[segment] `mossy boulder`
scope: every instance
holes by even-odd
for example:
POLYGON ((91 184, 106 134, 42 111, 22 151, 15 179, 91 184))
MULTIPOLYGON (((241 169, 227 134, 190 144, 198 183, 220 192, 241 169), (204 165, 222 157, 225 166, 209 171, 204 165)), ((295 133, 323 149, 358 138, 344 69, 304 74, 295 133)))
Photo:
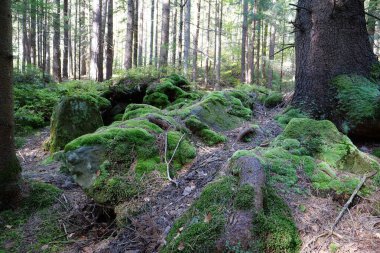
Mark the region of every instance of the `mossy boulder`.
POLYGON ((142 117, 118 122, 116 122, 109 126, 100 128, 95 133, 84 135, 68 143, 65 148, 66 156, 66 160, 65 164, 69 171, 80 185, 85 189, 86 193, 98 203, 103 204, 116 205, 129 200, 135 196, 146 187, 143 181, 144 175, 148 175, 155 171, 165 176, 166 170, 166 166, 163 155, 164 140, 167 139, 168 147, 167 155, 169 160, 179 142, 178 149, 174 156, 171 166, 171 171, 172 177, 184 165, 192 161, 196 154, 196 150, 189 141, 185 138, 179 143, 182 135, 180 132, 169 130, 166 134, 160 126, 150 122, 148 119, 142 117))
POLYGON ((194 134, 201 138, 205 143, 209 145, 213 145, 221 143, 226 141, 227 139, 226 137, 212 130, 205 124, 200 121, 193 115, 191 116, 185 120, 185 124, 188 129, 194 134))
POLYGON ((89 99, 86 97, 75 96, 71 97, 64 97, 55 108, 52 116, 51 123, 50 137, 49 146, 52 153, 56 152, 64 148, 67 143, 82 135, 93 132, 104 124, 99 110, 99 105, 93 100, 94 98, 89 99))
POLYGON ((264 105, 269 108, 272 108, 279 105, 283 102, 283 95, 281 93, 277 92, 272 92, 265 98, 264 103, 264 105))
POLYGON ((337 92, 338 107, 334 114, 336 116, 335 121, 339 128, 346 133, 349 133, 362 136, 375 137, 380 137, 380 86, 365 77, 356 75, 342 75, 335 77, 332 81, 332 85, 336 88, 337 92))
POLYGON ((236 94, 234 95, 229 92, 211 92, 199 101, 189 106, 173 112, 174 115, 177 115, 184 119, 192 115, 196 117, 198 120, 207 125, 213 130, 219 132, 233 129, 238 127, 245 121, 250 119, 252 115, 252 111, 250 107, 246 107, 248 103, 239 99, 236 94))
POLYGON ((288 124, 281 135, 276 138, 268 148, 257 148, 252 151, 250 155, 256 155, 263 163, 267 171, 272 174, 269 180, 271 184, 281 183, 290 187, 296 190, 298 181, 297 170, 302 169, 306 175, 312 182, 315 189, 322 192, 349 193, 353 191, 359 181, 359 177, 363 175, 371 172, 380 170, 380 166, 376 161, 366 154, 360 151, 351 141, 348 137, 339 132, 333 123, 329 121, 320 121, 304 118, 294 118, 288 124))
POLYGON ((289 107, 284 111, 284 112, 276 116, 275 115, 275 119, 284 129, 288 123, 294 118, 310 118, 308 114, 304 112, 297 108, 289 107))

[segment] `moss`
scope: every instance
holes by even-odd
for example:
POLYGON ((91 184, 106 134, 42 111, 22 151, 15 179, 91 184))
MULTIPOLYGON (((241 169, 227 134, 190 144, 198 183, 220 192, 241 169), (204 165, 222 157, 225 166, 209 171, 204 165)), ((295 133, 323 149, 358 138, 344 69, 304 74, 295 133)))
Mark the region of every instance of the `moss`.
POLYGON ((162 114, 161 110, 158 108, 150 105, 142 104, 131 104, 129 105, 128 105, 125 111, 123 118, 123 120, 127 120, 141 117, 150 113, 162 114))
POLYGON ((207 125, 203 123, 194 116, 193 115, 186 119, 185 124, 190 130, 193 133, 198 136, 208 145, 213 145, 227 141, 226 137, 211 130, 207 125))
POLYGON ((172 103, 173 102, 178 98, 186 94, 186 92, 182 90, 182 89, 175 85, 173 80, 166 78, 168 79, 162 79, 160 83, 152 86, 148 88, 147 93, 146 93, 148 96, 152 94, 157 93, 163 94, 168 98, 168 102, 172 103))
POLYGON ((373 155, 378 158, 380 158, 380 148, 375 148, 374 150, 373 148, 372 155, 373 155))
POLYGON ((141 119, 131 119, 133 120, 122 121, 118 121, 113 123, 109 126, 98 129, 98 131, 102 131, 102 129, 107 129, 111 127, 120 128, 142 128, 150 132, 151 133, 162 133, 163 131, 160 127, 155 124, 148 121, 149 120, 141 119))
POLYGON ((114 116, 113 121, 122 121, 123 117, 123 114, 118 114, 114 116))
POLYGON ((151 94, 145 96, 143 100, 144 103, 152 105, 162 109, 163 108, 167 107, 170 104, 169 99, 167 95, 159 92, 155 92, 151 94))
POLYGON ((216 250, 216 242, 220 237, 223 231, 226 222, 227 212, 227 208, 233 197, 236 190, 237 181, 232 177, 223 177, 214 182, 207 185, 201 195, 184 215, 175 222, 166 239, 167 243, 160 252, 212 252, 216 250), (181 245, 185 246, 183 250, 178 248, 181 245), (212 217, 205 221, 206 216, 212 217))
POLYGON ((301 240, 296 226, 293 220, 290 209, 282 199, 278 196, 274 190, 268 187, 264 191, 264 211, 258 215, 258 217, 255 222, 255 231, 262 241, 263 248, 262 251, 267 252, 280 253, 285 252, 294 253, 299 252, 302 241, 301 240))
POLYGON ((281 93, 275 92, 273 92, 269 94, 264 101, 264 105, 269 108, 275 107, 276 106, 282 103, 283 99, 283 95, 281 93))
POLYGON ((104 125, 98 108, 94 103, 80 97, 64 97, 54 110, 51 123, 50 138, 50 151, 53 153, 63 149, 67 143, 84 134, 93 132, 100 127, 104 125))
POLYGON ((234 202, 234 206, 236 209, 243 210, 248 210, 252 208, 254 204, 254 196, 255 194, 254 189, 251 185, 245 184, 241 186, 240 186, 236 194, 234 202))
MULTIPOLYGON (((176 169, 180 168, 183 165, 191 161, 196 155, 196 150, 187 139, 182 139, 173 160, 175 164, 173 164, 176 169)), ((169 131, 167 136, 168 144, 168 157, 171 158, 176 147, 179 142, 182 135, 181 133, 174 131, 169 131)))
POLYGON ((362 76, 354 75, 342 75, 335 77, 332 81, 332 85, 337 88, 337 95, 339 111, 344 113, 346 119, 349 123, 349 126, 352 127, 366 120, 371 120, 378 116, 379 106, 380 92, 378 84, 374 83, 362 76))
POLYGON ((310 117, 299 109, 289 107, 281 114, 276 116, 275 118, 278 123, 284 128, 285 128, 288 123, 294 118, 308 118, 310 117))

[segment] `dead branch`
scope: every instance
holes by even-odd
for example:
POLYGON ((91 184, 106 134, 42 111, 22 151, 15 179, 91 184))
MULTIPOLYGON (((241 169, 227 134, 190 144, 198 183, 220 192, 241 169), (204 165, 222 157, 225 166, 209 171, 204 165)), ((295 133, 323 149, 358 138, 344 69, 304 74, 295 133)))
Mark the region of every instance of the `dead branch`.
POLYGON ((148 115, 147 120, 148 118, 148 121, 152 123, 157 125, 164 130, 167 130, 171 128, 171 126, 169 122, 163 119, 157 117, 153 115, 148 115))
POLYGON ((380 21, 380 18, 368 12, 365 12, 365 14, 371 17, 380 21))
POLYGON ((167 159, 168 144, 167 131, 165 134, 165 148, 164 159, 166 164, 167 170, 167 176, 168 180, 177 186, 178 186, 178 182, 177 182, 171 178, 170 173, 170 164, 174 158, 174 157, 181 142, 185 135, 185 134, 182 135, 177 144, 169 161, 167 159))
POLYGON ((290 3, 289 5, 292 6, 296 7, 297 10, 305 10, 309 13, 311 13, 313 12, 309 9, 305 7, 299 6, 300 5, 290 3))

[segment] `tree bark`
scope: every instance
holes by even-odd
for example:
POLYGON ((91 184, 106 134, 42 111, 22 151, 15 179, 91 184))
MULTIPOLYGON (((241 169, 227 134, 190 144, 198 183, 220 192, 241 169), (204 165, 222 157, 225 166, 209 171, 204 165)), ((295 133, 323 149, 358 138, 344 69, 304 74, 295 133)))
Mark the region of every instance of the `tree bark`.
POLYGON ((144 34, 144 20, 145 4, 144 0, 141 0, 141 11, 139 19, 140 19, 139 37, 138 46, 138 66, 142 66, 143 64, 143 52, 144 34))
POLYGON ((93 18, 92 23, 91 44, 91 48, 90 69, 90 79, 98 81, 100 68, 99 70, 99 60, 101 45, 101 39, 100 41, 102 31, 101 27, 102 19, 102 0, 93 0, 93 18))
POLYGON ((216 72, 216 81, 215 88, 216 90, 220 90, 221 86, 221 60, 222 42, 222 37, 223 19, 223 1, 221 0, 220 3, 220 7, 218 27, 218 34, 217 53, 216 72))
POLYGON ((201 4, 201 0, 198 0, 197 7, 197 21, 196 32, 194 38, 194 42, 193 56, 192 77, 192 81, 195 82, 197 78, 197 72, 198 50, 199 31, 200 27, 200 16, 201 4))
POLYGON ((162 68, 166 67, 168 63, 168 58, 169 38, 169 32, 170 26, 169 28, 170 20, 170 0, 162 0, 162 20, 161 39, 160 58, 159 67, 162 68))
POLYGON ((154 17, 155 9, 155 0, 152 0, 151 3, 151 20, 150 37, 150 48, 149 61, 149 65, 152 65, 153 63, 153 56, 154 38, 154 27, 155 21, 154 17))
POLYGON ((266 21, 265 26, 263 23, 263 31, 262 48, 262 71, 263 79, 266 80, 267 78, 267 68, 266 64, 267 58, 267 46, 268 28, 268 24, 266 21))
POLYGON ((128 0, 127 22, 126 40, 125 45, 125 55, 124 66, 127 70, 131 68, 132 68, 132 64, 133 44, 133 29, 134 9, 134 0, 128 0))
POLYGON ((172 37, 172 44, 173 42, 172 49, 172 62, 174 68, 176 66, 176 62, 177 44, 177 26, 178 10, 177 6, 178 4, 178 0, 175 0, 174 5, 174 15, 172 37))
POLYGON ((255 67, 254 63, 255 55, 255 45, 256 25, 256 21, 257 5, 257 1, 255 1, 253 8, 253 12, 252 25, 251 23, 252 29, 252 33, 251 37, 250 46, 248 54, 248 64, 247 79, 247 83, 253 83, 255 78, 255 67))
POLYGON ((138 46, 139 28, 138 22, 139 12, 139 1, 142 1, 140 0, 135 0, 134 16, 133 23, 133 66, 136 67, 137 67, 138 59, 138 46))
POLYGON ((62 75, 63 79, 68 79, 68 66, 69 46, 69 24, 68 5, 68 0, 64 0, 63 10, 64 28, 64 47, 63 58, 62 75))
POLYGON ((185 7, 185 13, 184 32, 184 51, 183 60, 184 74, 187 75, 188 73, 189 56, 190 46, 190 40, 191 40, 190 36, 190 32, 191 12, 191 0, 185 0, 187 1, 185 7))
POLYGON ((241 74, 240 81, 243 83, 247 81, 246 78, 246 44, 247 40, 248 22, 248 0, 244 0, 243 3, 243 18, 242 33, 242 37, 241 44, 242 42, 241 53, 241 74))
POLYGON ((154 44, 155 49, 154 62, 156 67, 158 67, 158 40, 159 32, 158 25, 159 27, 159 22, 158 17, 159 19, 159 14, 158 1, 160 0, 156 0, 156 8, 155 6, 156 11, 155 28, 155 40, 154 44))
POLYGON ((54 19, 53 24, 54 28, 53 49, 53 76, 55 80, 55 81, 60 82, 62 81, 61 72, 61 62, 60 41, 60 0, 55 0, 56 8, 56 12, 54 15, 54 19))
POLYGON ((330 80, 334 77, 341 74, 357 74, 369 77, 372 65, 376 62, 376 58, 372 51, 367 32, 363 1, 351 0, 338 0, 334 2, 327 0, 316 1, 308 0, 299 0, 298 6, 303 7, 298 9, 295 23, 296 29, 295 48, 296 46, 296 86, 293 101, 293 105, 297 106, 309 112, 316 117, 328 118, 334 121, 336 117, 333 112, 336 107, 335 92, 330 85, 330 80))
POLYGON ((180 68, 183 64, 182 62, 182 58, 183 40, 183 25, 184 15, 183 17, 184 9, 184 5, 183 1, 185 0, 180 0, 180 11, 179 20, 180 18, 179 26, 179 30, 178 47, 178 63, 180 68))
POLYGON ((106 80, 112 79, 113 69, 114 47, 113 44, 113 0, 108 0, 108 9, 107 28, 107 34, 106 43, 107 47, 106 52, 106 80))
POLYGON ((273 87, 273 66, 274 68, 273 64, 275 51, 276 39, 276 25, 275 24, 271 27, 271 31, 270 33, 271 35, 270 39, 269 54, 269 61, 270 67, 268 75, 268 87, 271 88, 273 87))
POLYGON ((15 153, 14 136, 13 96, 12 79, 12 74, 13 68, 12 64, 13 60, 12 51, 12 27, 11 4, 11 0, 4 0, 0 9, 0 22, 2 26, 0 30, 0 53, 1 51, 0 60, 0 144, 0 190, 0 211, 10 208, 16 208, 21 199, 21 190, 20 186, 21 176, 21 169, 15 153))
POLYGON ((211 14, 211 1, 208 2, 207 22, 206 43, 206 54, 205 73, 205 80, 204 78, 205 86, 207 87, 209 83, 209 79, 210 59, 210 32, 211 14))

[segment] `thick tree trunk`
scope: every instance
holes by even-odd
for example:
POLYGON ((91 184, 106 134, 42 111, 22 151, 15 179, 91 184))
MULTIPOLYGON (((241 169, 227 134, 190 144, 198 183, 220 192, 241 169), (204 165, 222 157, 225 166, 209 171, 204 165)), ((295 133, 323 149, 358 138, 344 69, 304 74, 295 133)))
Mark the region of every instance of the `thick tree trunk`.
POLYGON ((319 1, 305 0, 299 0, 298 5, 303 8, 298 9, 295 23, 296 27, 296 86, 293 104, 300 107, 318 117, 325 117, 334 120, 335 116, 330 114, 336 106, 335 93, 330 84, 330 80, 335 76, 342 74, 356 74, 365 76, 369 76, 372 64, 376 62, 376 58, 372 51, 367 32, 363 1, 353 0, 339 0, 335 1, 323 0, 319 1))
POLYGON ((62 75, 63 79, 68 79, 68 66, 69 46, 69 25, 68 6, 68 0, 64 0, 63 10, 64 28, 64 47, 63 58, 62 75))
POLYGON ((162 20, 161 39, 160 58, 159 67, 162 68, 166 67, 168 63, 168 58, 169 38, 169 32, 170 26, 169 28, 170 18, 170 0, 162 0, 162 20))
POLYGON ((242 33, 242 37, 241 44, 242 42, 241 53, 241 74, 240 81, 243 83, 247 81, 246 78, 246 44, 247 40, 248 22, 248 0, 244 0, 243 3, 243 18, 242 33))
POLYGON ((197 72, 198 50, 199 33, 200 25, 200 16, 201 4, 201 0, 198 0, 197 7, 197 21, 196 32, 194 38, 194 43, 193 56, 192 77, 192 81, 195 82, 197 78, 197 72))
POLYGON ((58 82, 62 82, 61 71, 61 62, 60 41, 60 0, 55 0, 56 8, 56 12, 54 15, 54 19, 53 24, 54 28, 53 49, 53 75, 54 79, 58 82))
POLYGON ((128 0, 127 22, 126 38, 125 47, 125 55, 124 66, 127 70, 131 68, 132 68, 132 62, 133 56, 132 58, 133 50, 133 29, 134 9, 134 0, 128 0))
POLYGON ((112 79, 113 65, 114 50, 113 43, 113 0, 108 0, 108 10, 107 27, 107 31, 106 46, 107 44, 106 53, 106 80, 112 79))
POLYGON ((0 144, 0 190, 0 211, 10 208, 15 208, 21 199, 20 178, 21 169, 15 153, 14 138, 13 98, 12 79, 12 72, 13 68, 12 63, 13 59, 12 54, 12 27, 11 4, 11 0, 2 1, 2 4, 0 10, 0 22, 2 26, 0 30, 0 53, 1 51, 0 60, 0 144))

